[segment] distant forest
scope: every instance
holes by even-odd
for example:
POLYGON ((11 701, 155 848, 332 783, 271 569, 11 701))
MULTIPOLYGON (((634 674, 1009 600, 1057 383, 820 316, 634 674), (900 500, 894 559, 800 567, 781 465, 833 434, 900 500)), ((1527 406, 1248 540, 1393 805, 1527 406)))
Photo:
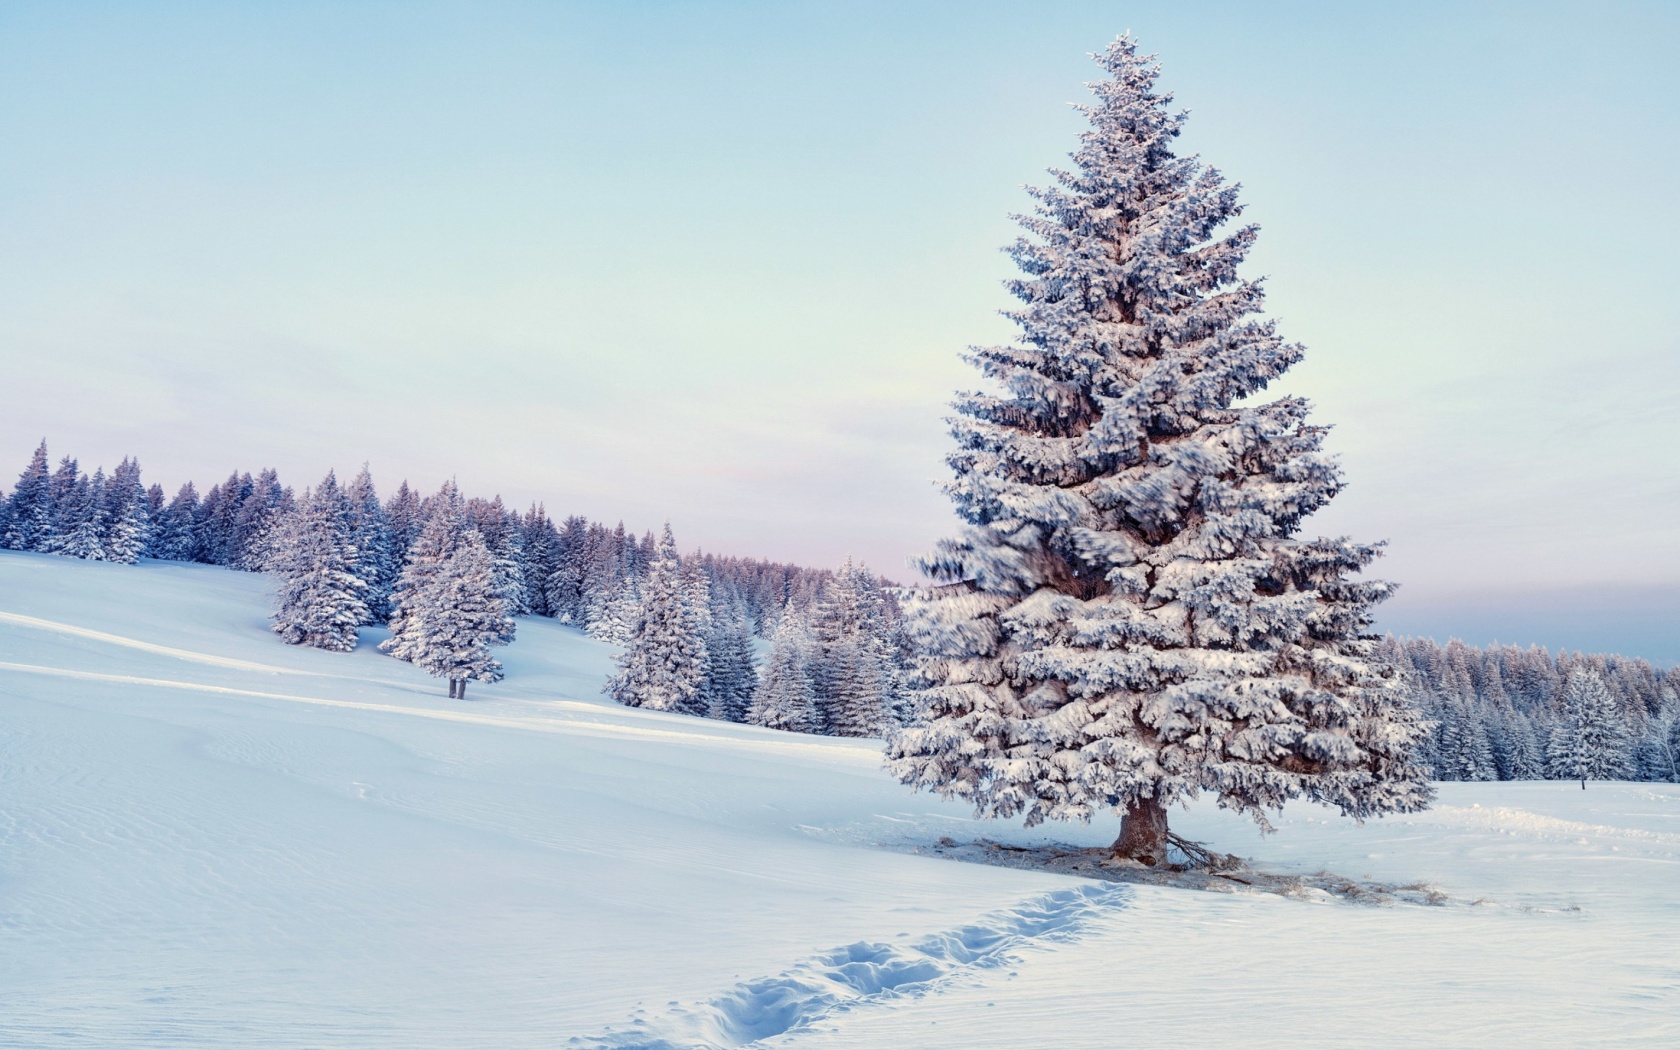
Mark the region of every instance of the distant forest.
MULTIPOLYGON (((1487 646, 1388 636, 1377 643, 1384 659, 1400 670, 1403 687, 1434 727, 1421 756, 1440 780, 1568 779, 1563 756, 1572 678, 1603 690, 1614 721, 1607 744, 1612 768, 1628 779, 1680 781, 1680 669, 1659 670, 1646 660, 1610 654, 1552 653, 1541 647, 1487 646)), ((658 557, 656 538, 573 515, 554 521, 540 503, 516 512, 495 498, 460 498, 452 482, 437 494, 421 495, 404 481, 382 501, 366 468, 342 489, 361 548, 368 622, 382 623, 410 549, 442 504, 481 537, 495 565, 496 589, 510 616, 549 616, 616 645, 630 643, 642 608, 644 583, 658 557)), ((158 484, 145 485, 138 460, 126 458, 111 472, 85 473, 71 456, 52 465, 44 441, 24 468, 9 498, 0 500, 0 548, 128 564, 147 558, 202 563, 255 572, 269 571, 300 496, 271 470, 233 474, 202 492, 190 481, 170 497, 158 484)), ((704 577, 708 622, 740 624, 760 638, 771 638, 790 611, 800 623, 787 647, 806 650, 813 712, 801 720, 768 723, 813 732, 848 732, 846 719, 823 714, 844 707, 839 684, 827 698, 822 683, 841 679, 823 664, 837 608, 855 606, 860 592, 880 606, 873 649, 880 654, 881 709, 890 721, 912 720, 915 677, 893 587, 849 567, 837 572, 757 559, 696 552, 681 557, 682 570, 704 577)), ((712 717, 747 718, 754 681, 786 689, 782 668, 768 667, 760 677, 756 655, 738 654, 731 702, 711 704, 712 717)), ((708 712, 698 700, 690 713, 708 712)))

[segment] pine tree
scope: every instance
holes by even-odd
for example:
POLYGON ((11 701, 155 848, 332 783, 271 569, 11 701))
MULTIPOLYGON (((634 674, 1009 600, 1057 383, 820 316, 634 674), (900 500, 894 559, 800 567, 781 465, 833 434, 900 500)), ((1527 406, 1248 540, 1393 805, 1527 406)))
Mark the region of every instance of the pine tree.
POLYGON ((1351 580, 1380 550, 1341 539, 1296 540, 1301 520, 1331 500, 1343 483, 1302 398, 1247 401, 1302 356, 1261 317, 1262 287, 1236 273, 1257 231, 1216 232, 1240 213, 1236 190, 1216 171, 1171 150, 1185 120, 1154 87, 1159 69, 1123 36, 1099 58, 1106 72, 1071 172, 1057 172, 1011 251, 1025 274, 1012 282, 1020 344, 972 351, 971 361, 1004 391, 959 398, 951 496, 970 528, 921 563, 936 582, 908 606, 928 688, 919 698, 923 722, 889 737, 889 766, 907 784, 969 799, 983 815, 1086 820, 1105 808, 1124 814, 1116 853, 1153 864, 1166 856, 1167 806, 1203 792, 1265 824, 1265 812, 1303 795, 1356 818, 1426 807, 1432 792, 1412 754, 1423 731, 1364 632, 1391 585, 1351 580))
POLYGON ((69 557, 92 561, 104 561, 108 559, 104 543, 108 528, 108 510, 105 498, 106 479, 101 467, 91 476, 79 477, 66 505, 63 529, 54 553, 69 557))
POLYGON ((356 574, 357 552, 352 537, 351 503, 330 471, 318 487, 306 495, 300 506, 277 524, 267 569, 279 578, 273 628, 287 644, 302 645, 346 653, 356 647, 358 626, 367 622, 367 610, 363 597, 368 585, 356 574))
POLYGON ((503 667, 491 654, 491 646, 506 644, 515 631, 504 600, 497 592, 491 554, 481 535, 470 527, 459 538, 454 550, 443 563, 423 601, 422 648, 413 662, 434 676, 449 679, 449 696, 465 700, 468 681, 495 682, 503 679, 503 667))
POLYGON ((715 609, 711 618, 711 631, 707 639, 708 666, 703 694, 709 718, 734 722, 745 722, 758 684, 758 670, 751 633, 751 625, 744 609, 731 602, 715 609))
POLYGON ((108 561, 121 564, 135 564, 151 545, 153 525, 147 493, 141 478, 141 467, 137 460, 124 458, 106 485, 107 531, 103 544, 108 561))
POLYGON ((601 601, 592 603, 589 622, 585 630, 590 637, 615 645, 626 646, 632 643, 637 621, 641 613, 643 599, 636 580, 631 577, 623 577, 617 581, 612 591, 605 595, 601 601))
POLYGON ((772 641, 771 653, 747 715, 747 721, 752 724, 785 731, 807 733, 815 732, 817 719, 815 691, 810 668, 813 643, 803 617, 790 607, 784 610, 772 641))
POLYGON ((460 522, 461 502, 453 484, 447 484, 439 495, 431 514, 408 549, 405 565, 393 590, 392 609, 388 625, 391 636, 380 645, 381 650, 398 659, 416 663, 427 647, 426 620, 428 605, 438 592, 437 582, 446 563, 456 550, 461 534, 460 522))
POLYGON ((878 584, 866 569, 848 560, 826 585, 813 610, 811 631, 816 647, 813 671, 821 730, 832 735, 854 737, 877 736, 889 723, 891 655, 878 584))
POLYGON ((649 565, 639 613, 625 652, 618 659, 620 670, 608 685, 608 695, 624 705, 652 710, 704 715, 707 709, 700 693, 705 676, 705 649, 684 587, 683 574, 672 533, 667 523, 649 565))
POLYGON ((195 487, 190 481, 181 486, 177 493, 161 512, 156 522, 153 544, 153 556, 160 559, 183 561, 193 560, 193 527, 197 516, 199 500, 195 487))
POLYGON ((62 554, 72 534, 83 520, 92 513, 86 503, 89 480, 80 473, 78 461, 69 456, 63 456, 49 479, 49 527, 35 549, 44 552, 62 554))
POLYGON ((47 446, 44 438, 22 473, 7 504, 8 520, 4 531, 0 533, 0 545, 8 549, 27 551, 41 550, 51 531, 52 521, 51 478, 47 446))
POLYGON ((399 567, 406 564, 409 548, 418 538, 426 522, 421 510, 422 500, 404 479, 385 505, 386 516, 391 528, 393 565, 399 567))
POLYGON ((394 555, 393 531, 385 511, 378 498, 368 465, 364 465, 345 491, 349 509, 350 542, 357 552, 353 572, 364 585, 363 594, 366 607, 366 623, 384 623, 390 615, 391 592, 395 582, 397 565, 394 555))
POLYGON ((1563 720, 1552 732, 1548 756, 1549 772, 1554 779, 1580 779, 1583 791, 1587 780, 1623 780, 1628 776, 1627 733, 1614 699, 1597 672, 1585 665, 1570 670, 1565 681, 1563 696, 1563 720))

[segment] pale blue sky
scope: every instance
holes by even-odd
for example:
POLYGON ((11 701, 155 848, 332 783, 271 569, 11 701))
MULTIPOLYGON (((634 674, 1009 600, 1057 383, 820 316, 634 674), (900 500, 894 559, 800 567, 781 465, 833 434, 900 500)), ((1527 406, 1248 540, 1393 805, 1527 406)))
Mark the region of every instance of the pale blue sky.
POLYGON ((941 495, 944 402, 972 378, 956 356, 966 344, 1002 340, 1009 213, 1074 144, 1091 52, 1126 28, 1163 59, 1166 84, 1193 113, 1185 144, 1238 180, 1263 233, 1250 272, 1270 274, 1271 308, 1309 356, 1277 389, 1314 397, 1351 485, 1314 528, 1393 541, 1383 572, 1406 585, 1383 622, 1404 631, 1614 648, 1680 660, 1679 295, 1680 7, 1669 5, 1028 4, 0 4, 0 468, 15 472, 41 435, 90 466, 135 452, 165 485, 273 464, 296 485, 369 459, 382 486, 458 476, 467 490, 648 528, 670 516, 684 545, 828 564, 854 553, 890 574, 952 525, 941 495))

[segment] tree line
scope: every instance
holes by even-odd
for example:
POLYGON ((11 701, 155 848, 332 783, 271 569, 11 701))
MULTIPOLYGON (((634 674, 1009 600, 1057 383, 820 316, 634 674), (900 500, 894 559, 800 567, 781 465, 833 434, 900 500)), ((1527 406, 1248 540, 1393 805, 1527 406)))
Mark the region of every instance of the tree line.
POLYGON ((1660 670, 1645 660, 1610 654, 1550 653, 1546 648, 1493 645, 1481 649, 1455 639, 1442 646, 1428 638, 1389 638, 1382 643, 1382 657, 1403 671, 1404 689, 1433 727, 1421 742, 1419 757, 1439 780, 1581 779, 1584 769, 1587 778, 1680 781, 1680 669, 1660 670))
POLYGON ((85 474, 69 455, 53 469, 44 440, 27 463, 10 497, 0 501, 0 547, 131 565, 142 558, 195 562, 273 575, 277 581, 274 629, 285 642, 337 651, 353 650, 362 626, 387 625, 392 635, 381 648, 450 681, 450 695, 464 697, 467 681, 499 681, 503 670, 490 649, 513 640, 516 617, 544 616, 577 626, 596 639, 627 647, 626 666, 612 693, 627 704, 809 732, 862 735, 903 716, 902 635, 896 603, 883 581, 850 562, 838 572, 750 558, 697 552, 678 557, 668 525, 663 540, 574 516, 555 522, 540 503, 516 513, 497 498, 465 498, 453 481, 424 497, 404 481, 383 501, 366 466, 346 485, 333 472, 299 494, 272 470, 231 474, 203 494, 189 481, 169 499, 159 484, 145 485, 138 459, 125 458, 114 473, 85 474), (647 690, 639 672, 670 644, 681 650, 673 691, 647 690), (755 638, 773 639, 768 673, 761 683, 755 638))

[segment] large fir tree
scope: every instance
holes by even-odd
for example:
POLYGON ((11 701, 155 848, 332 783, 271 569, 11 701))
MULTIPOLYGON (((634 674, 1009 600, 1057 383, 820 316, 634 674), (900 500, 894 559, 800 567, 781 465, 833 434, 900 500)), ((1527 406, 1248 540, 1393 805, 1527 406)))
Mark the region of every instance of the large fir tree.
POLYGON ((1338 539, 1295 539, 1301 520, 1334 497, 1343 482, 1300 398, 1248 401, 1301 357, 1261 315, 1262 287, 1236 272, 1257 233, 1252 225, 1221 231, 1241 213, 1236 190, 1217 171, 1172 150, 1185 118, 1155 86, 1159 68, 1124 36, 1098 57, 1105 70, 1071 171, 1057 171, 1011 251, 1024 275, 1011 282, 1020 342, 972 351, 971 361, 1002 389, 958 400, 950 495, 968 528, 922 562, 935 584, 909 603, 926 682, 918 724, 889 738, 889 765, 906 783, 971 800, 981 814, 1084 820, 1108 808, 1124 814, 1116 852, 1152 864, 1166 855, 1168 806, 1204 792, 1263 823, 1266 812, 1302 795, 1358 818, 1425 807, 1432 793, 1412 755, 1421 732, 1364 632, 1391 585, 1350 579, 1376 557, 1379 548, 1338 539))

